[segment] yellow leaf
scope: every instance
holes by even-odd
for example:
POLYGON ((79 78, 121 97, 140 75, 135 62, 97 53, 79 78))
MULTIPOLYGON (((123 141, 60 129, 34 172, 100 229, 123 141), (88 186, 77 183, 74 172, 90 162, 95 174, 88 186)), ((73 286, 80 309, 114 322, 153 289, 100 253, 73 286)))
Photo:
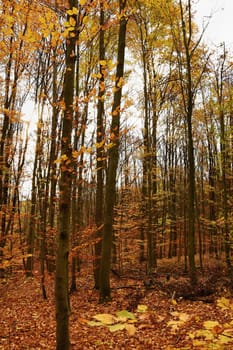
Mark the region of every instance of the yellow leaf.
POLYGON ((183 321, 177 320, 172 320, 168 322, 167 325, 172 328, 172 332, 176 332, 180 326, 181 326, 185 323, 183 321))
POLYGON ((60 159, 62 160, 60 161, 64 161, 68 160, 68 158, 66 154, 63 154, 60 159))
POLYGON ((100 322, 94 321, 88 321, 88 323, 87 324, 92 327, 102 326, 104 325, 100 322))
POLYGON ((111 325, 115 323, 115 317, 113 315, 105 313, 101 314, 98 314, 92 317, 95 319, 100 322, 104 325, 111 325))
POLYGON ((109 329, 111 332, 115 332, 120 330, 124 330, 126 325, 126 324, 119 323, 117 324, 111 325, 110 324, 109 329))
POLYGON ((121 88, 124 84, 124 81, 122 77, 120 77, 119 81, 117 83, 117 87, 121 88))
POLYGON ((67 11, 67 14, 71 16, 73 15, 77 15, 78 13, 78 9, 75 7, 73 7, 73 8, 67 11))
POLYGON ((179 316, 178 316, 181 321, 186 322, 190 319, 190 315, 189 315, 186 313, 180 313, 179 316))
POLYGON ((106 147, 108 149, 112 148, 112 146, 113 148, 115 144, 112 142, 111 142, 107 144, 106 147))
POLYGON ((139 304, 137 307, 137 312, 142 312, 143 313, 147 311, 148 309, 147 305, 139 304))
POLYGON ((212 332, 210 331, 212 330, 208 330, 200 329, 202 330, 197 330, 195 333, 195 337, 200 338, 204 338, 206 340, 210 340, 214 339, 214 336, 212 332))
POLYGON ((217 321, 207 320, 209 321, 205 321, 203 325, 205 326, 203 327, 209 330, 213 330, 216 326, 220 326, 219 322, 217 321))
POLYGON ((79 3, 82 7, 83 6, 86 4, 86 0, 80 0, 79 3))
POLYGON ((223 310, 225 310, 229 308, 230 304, 230 303, 229 299, 225 298, 226 297, 222 297, 218 299, 217 302, 217 306, 221 308, 223 310))
POLYGON ((106 60, 100 60, 99 63, 101 66, 105 66, 106 64, 106 60))
POLYGON ((112 89, 113 93, 117 92, 119 89, 120 88, 114 87, 112 89))
POLYGON ((70 26, 75 27, 76 23, 76 21, 72 16, 71 18, 70 16, 69 21, 70 26))
POLYGON ((232 341, 232 337, 227 336, 223 334, 221 335, 219 335, 218 338, 218 342, 222 344, 224 344, 231 343, 232 341))
POLYGON ((97 148, 99 148, 103 147, 104 143, 105 145, 105 140, 102 141, 98 143, 96 143, 93 145, 97 148))
POLYGON ((130 312, 127 310, 120 310, 122 311, 118 311, 116 314, 117 316, 117 320, 121 321, 122 322, 124 321, 125 323, 128 319, 132 320, 135 320, 136 319, 135 315, 131 312, 130 312))
POLYGON ((75 7, 73 7, 72 10, 74 15, 78 15, 78 9, 75 7))
POLYGON ((193 340, 193 346, 198 347, 202 347, 202 349, 205 349, 206 342, 202 340, 193 340))
POLYGON ((113 60, 108 60, 107 64, 109 69, 110 70, 114 68, 115 66, 115 64, 111 61, 113 60))
POLYGON ((135 335, 136 331, 136 327, 132 324, 125 324, 125 328, 130 336, 131 336, 135 335))
POLYGON ((86 15, 83 19, 83 24, 87 24, 88 22, 88 17, 86 15))
POLYGON ((72 152, 72 156, 73 158, 77 158, 80 154, 81 153, 76 150, 75 150, 73 151, 72 152))

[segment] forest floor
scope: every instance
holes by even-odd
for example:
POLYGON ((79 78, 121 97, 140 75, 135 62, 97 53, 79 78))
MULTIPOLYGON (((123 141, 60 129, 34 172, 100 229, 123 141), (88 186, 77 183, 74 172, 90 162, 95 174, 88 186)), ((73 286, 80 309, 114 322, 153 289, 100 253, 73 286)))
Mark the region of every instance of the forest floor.
MULTIPOLYGON (((112 274, 112 301, 106 304, 98 304, 98 291, 93 289, 93 280, 91 268, 82 269, 77 279, 77 291, 71 295, 70 337, 72 350, 105 349, 121 350, 126 349, 151 349, 155 350, 196 349, 233 349, 233 294, 224 267, 221 263, 211 263, 205 268, 204 275, 200 274, 198 287, 194 289, 190 287, 188 276, 177 265, 174 261, 166 260, 159 263, 158 271, 152 278, 148 279, 143 272, 136 269, 126 271, 122 277, 112 274)), ((46 284, 47 300, 43 299, 41 291, 40 274, 36 271, 34 277, 27 279, 22 271, 17 270, 10 277, 0 280, 0 350, 12 349, 26 350, 55 349, 55 317, 54 294, 54 277, 46 274, 46 284)))

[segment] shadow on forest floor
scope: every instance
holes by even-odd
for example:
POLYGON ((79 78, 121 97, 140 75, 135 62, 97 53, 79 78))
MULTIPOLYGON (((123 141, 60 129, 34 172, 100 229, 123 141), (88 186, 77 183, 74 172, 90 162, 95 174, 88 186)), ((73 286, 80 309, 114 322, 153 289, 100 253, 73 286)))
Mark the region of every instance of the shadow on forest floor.
POLYGON ((125 270, 123 275, 121 277, 114 269, 112 274, 118 277, 118 288, 129 288, 133 287, 133 281, 137 282, 134 285, 137 291, 139 287, 146 293, 149 291, 159 291, 168 297, 179 301, 184 300, 197 301, 201 301, 204 303, 213 303, 219 297, 223 295, 231 297, 233 290, 230 278, 228 277, 225 264, 220 260, 214 260, 210 259, 203 269, 197 268, 198 283, 194 288, 190 283, 189 273, 184 271, 183 263, 177 263, 177 259, 164 259, 158 261, 158 266, 154 272, 149 276, 144 272, 146 268, 144 270, 137 268, 125 270), (131 285, 119 286, 121 280, 131 281, 131 285))

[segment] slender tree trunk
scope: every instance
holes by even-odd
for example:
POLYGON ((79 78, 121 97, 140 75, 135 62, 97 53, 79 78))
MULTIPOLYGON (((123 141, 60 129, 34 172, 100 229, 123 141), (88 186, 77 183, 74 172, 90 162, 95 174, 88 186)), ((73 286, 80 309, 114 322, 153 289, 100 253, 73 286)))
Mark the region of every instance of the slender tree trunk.
MULTIPOLYGON (((7 206, 8 198, 9 184, 10 176, 9 178, 10 166, 10 155, 12 132, 12 126, 9 115, 10 109, 13 109, 12 98, 10 89, 11 83, 11 78, 13 62, 13 37, 11 37, 9 41, 9 57, 5 69, 4 109, 3 120, 1 131, 0 140, 0 263, 3 255, 3 249, 5 245, 6 240, 5 233, 7 221, 7 206)), ((4 273, 3 268, 0 268, 0 278, 4 273)))
POLYGON ((127 19, 125 18, 124 12, 126 5, 126 0, 119 0, 120 12, 120 21, 118 43, 118 49, 117 66, 115 88, 114 98, 112 110, 111 137, 112 146, 109 150, 109 155, 107 173, 106 184, 105 205, 104 222, 102 246, 102 253, 100 271, 100 302, 111 300, 110 279, 111 257, 112 250, 113 230, 113 224, 114 208, 116 189, 116 178, 119 155, 119 144, 120 112, 120 108, 122 93, 122 88, 124 69, 126 34, 127 19))
MULTIPOLYGON (((79 80, 80 72, 79 74, 80 68, 80 53, 79 36, 79 32, 77 32, 76 51, 76 61, 75 84, 76 82, 75 91, 76 105, 74 126, 74 142, 73 140, 74 145, 73 147, 75 151, 77 151, 80 137, 81 134, 80 119, 81 114, 79 108, 79 98, 80 84, 79 80)), ((77 244, 77 231, 80 226, 80 219, 79 214, 77 209, 79 198, 78 193, 78 184, 77 180, 78 164, 79 163, 75 162, 74 167, 73 181, 72 188, 72 202, 71 206, 72 216, 72 224, 71 244, 73 249, 77 244)), ((72 254, 71 271, 71 282, 70 291, 71 293, 77 290, 76 279, 76 271, 80 268, 78 259, 76 253, 72 254)), ((78 24, 79 26, 80 14, 80 10, 77 18, 78 20, 78 24)))
POLYGON ((106 68, 104 64, 105 56, 104 29, 103 30, 104 20, 104 16, 103 1, 100 1, 100 17, 99 22, 100 26, 99 47, 99 55, 100 63, 102 60, 102 64, 100 64, 100 71, 101 77, 99 83, 98 103, 97 110, 97 123, 96 138, 97 144, 96 155, 97 159, 96 164, 97 169, 96 202, 95 220, 96 226, 96 240, 94 248, 95 252, 94 261, 94 276, 95 288, 99 290, 100 263, 101 254, 102 238, 103 213, 104 189, 104 147, 103 143, 104 137, 104 129, 103 125, 104 109, 105 82, 105 72, 106 68))
POLYGON ((194 96, 193 92, 192 69, 191 58, 192 60, 192 51, 190 45, 191 44, 192 30, 191 0, 188 1, 187 9, 188 13, 188 19, 186 23, 185 16, 183 10, 183 5, 181 0, 179 1, 180 7, 181 18, 182 26, 182 31, 183 41, 185 52, 185 71, 184 75, 185 79, 185 87, 183 84, 183 97, 184 105, 186 116, 187 134, 187 138, 188 170, 189 188, 188 189, 189 193, 188 200, 188 216, 189 220, 188 229, 188 251, 190 274, 190 280, 192 285, 195 285, 197 282, 197 277, 195 259, 195 194, 196 190, 195 179, 195 161, 194 154, 192 122, 193 110, 194 96))
MULTIPOLYGON (((77 23, 73 32, 71 31, 66 41, 66 61, 65 59, 66 69, 64 79, 64 88, 63 86, 65 108, 64 113, 62 130, 61 151, 61 161, 60 168, 61 172, 59 184, 59 190, 60 194, 59 203, 58 227, 57 242, 56 263, 55 286, 56 312, 56 350, 70 350, 69 323, 69 318, 70 310, 68 284, 68 264, 69 248, 70 226, 71 195, 73 164, 71 140, 73 119, 73 109, 75 66, 76 57, 75 56, 75 48, 77 23)), ((70 9, 78 5, 75 0, 70 0, 69 3, 70 9)), ((68 23, 71 17, 73 21, 77 20, 75 15, 68 15, 68 23)))
POLYGON ((232 283, 233 283, 233 277, 231 255, 231 245, 230 222, 229 217, 230 213, 229 208, 229 194, 230 188, 228 188, 229 184, 229 175, 231 171, 229 166, 230 162, 230 150, 228 137, 226 127, 226 117, 224 109, 226 107, 224 102, 225 98, 224 93, 224 79, 226 55, 226 49, 223 45, 223 54, 221 55, 219 68, 216 74, 216 85, 218 104, 219 115, 220 133, 220 150, 221 154, 222 190, 222 207, 224 222, 224 236, 225 252, 225 256, 228 273, 232 283))
POLYGON ((142 195, 142 206, 141 204, 142 219, 140 231, 141 237, 141 261, 145 260, 144 259, 144 240, 146 235, 147 241, 147 274, 151 274, 154 266, 155 257, 154 246, 154 239, 152 229, 152 187, 152 183, 150 145, 149 134, 150 136, 150 112, 149 107, 150 103, 149 98, 148 85, 150 86, 148 79, 149 64, 148 61, 148 51, 146 39, 144 38, 143 31, 143 27, 147 34, 147 24, 144 22, 142 26, 141 23, 138 26, 140 35, 142 56, 143 66, 143 81, 144 103, 144 108, 145 112, 144 119, 143 147, 144 147, 143 170, 142 195))
POLYGON ((225 252, 226 264, 228 269, 228 273, 233 282, 232 264, 231 259, 231 240, 229 226, 229 220, 228 197, 228 192, 229 190, 227 184, 227 149, 227 142, 225 130, 224 119, 224 114, 222 109, 220 112, 220 142, 221 154, 222 176, 222 200, 223 206, 224 228, 225 248, 225 252))
POLYGON ((40 128, 37 128, 37 138, 35 154, 32 177, 31 201, 30 210, 30 215, 28 228, 27 243, 27 251, 28 255, 26 263, 26 275, 28 276, 32 276, 33 272, 33 265, 34 257, 33 259, 34 251, 35 232, 36 228, 36 222, 35 218, 36 214, 36 201, 37 197, 36 178, 37 169, 38 155, 38 146, 40 135, 40 128))
POLYGON ((55 231, 56 233, 55 224, 56 193, 57 185, 57 165, 55 162, 58 154, 58 150, 60 143, 60 136, 58 132, 58 125, 59 109, 57 105, 58 93, 57 74, 56 49, 54 49, 53 54, 53 75, 52 86, 53 92, 52 97, 53 101, 52 114, 51 142, 50 149, 49 161, 48 172, 48 179, 50 186, 48 214, 49 232, 49 238, 47 243, 48 247, 47 246, 48 251, 47 266, 49 272, 53 272, 55 269, 55 231))

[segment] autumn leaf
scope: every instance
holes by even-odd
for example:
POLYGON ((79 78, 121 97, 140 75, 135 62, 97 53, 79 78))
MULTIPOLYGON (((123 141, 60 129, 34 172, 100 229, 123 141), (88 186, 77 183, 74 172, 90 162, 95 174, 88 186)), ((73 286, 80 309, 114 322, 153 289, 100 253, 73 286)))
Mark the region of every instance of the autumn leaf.
POLYGON ((107 64, 106 61, 107 60, 100 60, 99 63, 101 66, 105 66, 107 64))
POLYGON ((137 307, 137 312, 139 312, 143 313, 147 311, 148 309, 147 305, 139 304, 137 307))
POLYGON ((79 0, 79 4, 82 6, 84 6, 86 4, 87 0, 79 0))
POLYGON ((110 332, 114 332, 124 330, 125 328, 125 324, 119 323, 112 325, 108 327, 110 331, 110 332))
POLYGON ((222 334, 218 336, 218 343, 223 344, 233 343, 232 342, 232 336, 228 336, 224 334, 222 334))
POLYGON ((92 321, 88 321, 87 324, 92 327, 97 327, 95 326, 99 327, 97 326, 103 326, 103 323, 102 322, 92 321))
POLYGON ((83 24, 87 24, 88 22, 88 17, 86 16, 84 16, 83 21, 82 19, 83 24))
POLYGON ((195 333, 195 338, 204 338, 206 340, 212 340, 214 339, 214 335, 211 330, 205 329, 199 329, 201 330, 197 330, 195 333))
POLYGON ((111 325, 115 323, 116 319, 113 315, 104 313, 102 314, 98 314, 93 316, 94 319, 100 322, 104 325, 111 325))
POLYGON ((136 331, 136 327, 134 325, 130 324, 125 324, 125 328, 130 336, 131 336, 135 335, 136 331))
POLYGON ((194 340, 193 341, 193 346, 195 347, 199 347, 201 349, 207 349, 205 348, 206 342, 207 341, 201 340, 196 339, 194 340))
POLYGON ((134 320, 136 319, 135 315, 127 310, 121 310, 123 311, 118 311, 116 314, 118 320, 122 321, 126 321, 127 319, 134 320))
POLYGON ((67 14, 71 16, 73 15, 77 15, 78 13, 78 9, 75 7, 74 6, 71 10, 67 10, 67 14))
POLYGON ((226 297, 222 297, 218 299, 217 302, 217 306, 221 308, 223 310, 229 309, 230 305, 230 303, 229 299, 225 298, 226 297))
POLYGON ((122 77, 120 77, 119 81, 117 83, 117 87, 121 88, 124 84, 124 81, 122 77))
POLYGON ((112 142, 111 142, 107 144, 106 147, 108 149, 112 148, 112 146, 113 148, 115 144, 112 142))
POLYGON ((171 320, 166 324, 170 327, 171 327, 173 333, 177 331, 179 327, 183 325, 184 323, 183 321, 179 320, 171 320))
POLYGON ((80 154, 81 153, 76 150, 75 150, 73 151, 72 152, 72 156, 73 158, 77 158, 80 154))
POLYGON ((191 316, 189 314, 175 311, 170 313, 172 314, 171 315, 178 318, 180 321, 187 322, 190 318, 191 316))
POLYGON ((96 143, 95 142, 94 147, 99 148, 103 147, 104 143, 105 145, 105 140, 102 141, 98 143, 96 143))
POLYGON ((207 320, 209 321, 205 321, 203 325, 204 327, 205 328, 209 330, 212 330, 214 327, 219 326, 220 326, 219 322, 217 321, 207 320))
POLYGON ((108 69, 111 70, 114 68, 115 68, 116 64, 115 63, 114 64, 112 60, 108 60, 107 65, 108 65, 108 69))
POLYGON ((72 17, 70 17, 69 20, 69 24, 71 27, 75 27, 76 23, 76 20, 72 17))

